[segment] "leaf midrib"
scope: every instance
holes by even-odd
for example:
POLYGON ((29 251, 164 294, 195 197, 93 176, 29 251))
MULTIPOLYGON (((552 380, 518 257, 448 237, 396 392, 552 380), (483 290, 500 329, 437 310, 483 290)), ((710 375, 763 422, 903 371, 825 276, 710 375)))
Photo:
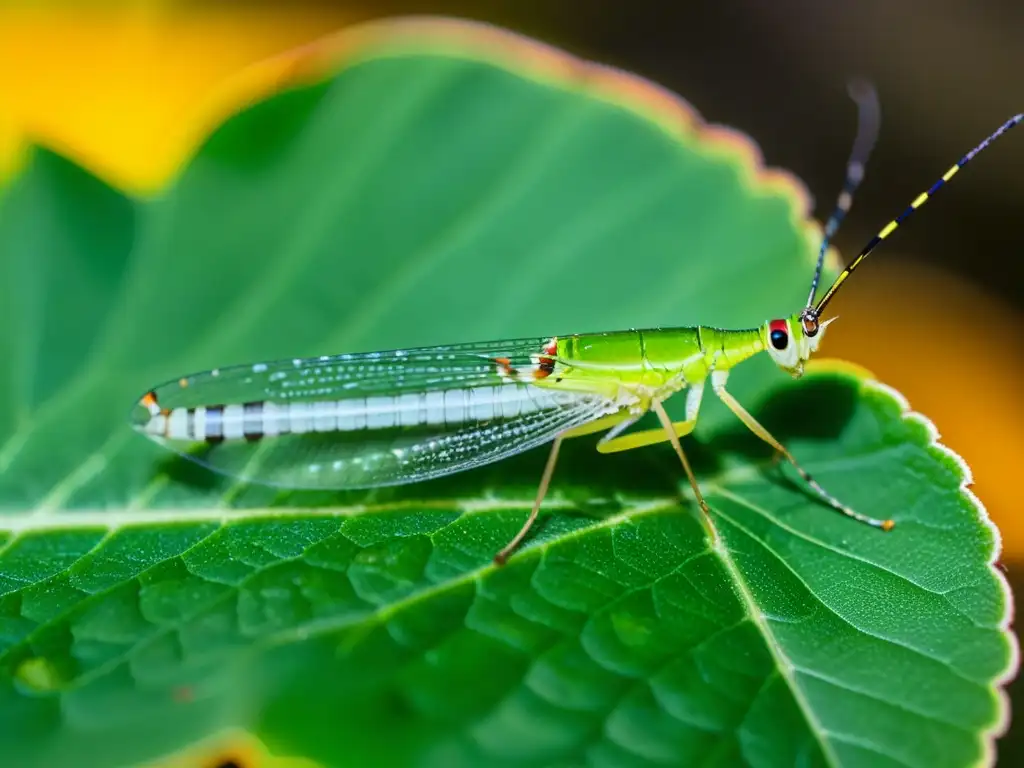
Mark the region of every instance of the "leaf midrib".
POLYGON ((807 724, 812 736, 818 745, 828 765, 838 768, 840 762, 830 743, 822 737, 825 732, 805 697, 793 674, 795 668, 766 622, 747 581, 725 545, 712 517, 707 522, 713 532, 715 538, 710 543, 710 549, 718 558, 730 575, 737 595, 743 604, 746 614, 757 629, 774 661, 774 667, 785 682, 807 724))
MULTIPOLYGON (((785 681, 830 765, 841 765, 832 748, 831 741, 833 736, 842 741, 842 735, 824 728, 813 715, 813 709, 803 696, 803 692, 793 673, 799 672, 846 690, 896 707, 905 712, 973 736, 974 732, 956 722, 938 718, 932 713, 907 706, 905 702, 893 699, 881 699, 874 693, 824 675, 817 671, 791 663, 766 622, 746 581, 725 546, 712 546, 711 551, 718 555, 731 575, 750 618, 761 633, 780 673, 785 681)), ((873 639, 894 645, 941 666, 962 680, 974 686, 987 687, 982 683, 966 676, 948 661, 931 655, 925 651, 895 639, 866 631, 835 611, 785 559, 778 556, 766 542, 731 516, 719 510, 714 511, 774 555, 814 597, 818 604, 855 631, 873 639)), ((924 591, 943 597, 949 607, 976 627, 980 626, 960 610, 941 593, 914 582, 902 574, 883 567, 854 553, 840 551, 785 524, 767 510, 720 487, 716 487, 716 492, 768 519, 772 524, 817 545, 883 570, 924 591)), ((896 762, 908 764, 894 755, 879 751, 875 744, 871 749, 896 762)))

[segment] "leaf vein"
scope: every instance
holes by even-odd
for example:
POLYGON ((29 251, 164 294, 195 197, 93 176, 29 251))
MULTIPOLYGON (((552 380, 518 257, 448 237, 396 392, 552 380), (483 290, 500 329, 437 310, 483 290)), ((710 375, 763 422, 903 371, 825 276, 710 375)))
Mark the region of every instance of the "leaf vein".
POLYGON ((953 720, 948 720, 919 709, 904 701, 882 696, 875 692, 840 681, 819 671, 804 667, 796 664, 793 668, 797 673, 808 676, 842 690, 863 696, 878 702, 898 708, 909 714, 939 723, 971 735, 972 731, 953 720))
POLYGON ((827 740, 820 738, 822 727, 799 685, 793 676, 793 664, 775 636, 760 609, 742 572, 734 560, 716 528, 712 519, 707 522, 712 528, 714 539, 712 548, 730 574, 748 614, 764 639, 769 652, 775 660, 777 672, 785 682, 811 731, 819 737, 818 742, 827 763, 837 767, 841 764, 831 745, 827 740))
POLYGON ((719 510, 714 510, 720 515, 758 544, 789 571, 825 609, 843 623, 855 631, 867 637, 902 648, 924 659, 932 662, 946 669, 956 676, 975 687, 977 683, 952 666, 950 662, 935 656, 922 649, 917 648, 902 641, 869 631, 857 625, 841 614, 826 602, 787 561, 778 554, 765 542, 757 537, 733 518, 719 510))
MULTIPOLYGON (((852 551, 844 551, 833 545, 821 540, 785 523, 770 511, 741 496, 733 493, 717 485, 717 492, 738 504, 744 506, 769 520, 777 527, 798 538, 835 554, 867 565, 874 569, 891 575, 910 586, 925 593, 944 598, 945 602, 959 613, 958 609, 951 602, 943 591, 937 590, 915 581, 906 575, 890 569, 852 551)), ((964 617, 978 627, 979 625, 964 614, 964 617)), ((735 525, 736 521, 724 513, 720 513, 729 518, 735 525)))

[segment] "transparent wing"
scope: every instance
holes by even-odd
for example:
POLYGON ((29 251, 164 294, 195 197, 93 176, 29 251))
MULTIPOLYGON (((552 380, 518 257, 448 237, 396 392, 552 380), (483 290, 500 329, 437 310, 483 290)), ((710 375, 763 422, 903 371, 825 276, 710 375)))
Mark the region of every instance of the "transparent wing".
POLYGON ((499 460, 552 440, 558 434, 619 409, 607 391, 567 391, 534 383, 533 375, 541 359, 554 369, 548 375, 554 381, 568 370, 562 363, 543 356, 547 339, 537 339, 344 355, 233 367, 196 374, 158 387, 141 400, 134 420, 136 427, 165 446, 217 472, 248 481, 294 488, 359 488, 412 482, 440 476, 499 460))
POLYGON ((162 385, 153 390, 162 406, 172 408, 272 399, 283 401, 311 401, 456 387, 468 388, 507 383, 509 371, 526 374, 549 341, 543 337, 502 341, 304 358, 222 368, 191 375, 162 385))

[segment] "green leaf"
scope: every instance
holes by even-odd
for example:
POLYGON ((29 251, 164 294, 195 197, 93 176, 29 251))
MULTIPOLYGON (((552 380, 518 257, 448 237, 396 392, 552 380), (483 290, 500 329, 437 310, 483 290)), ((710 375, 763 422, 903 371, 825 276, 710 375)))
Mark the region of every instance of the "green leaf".
POLYGON ((762 359, 740 367, 732 388, 832 492, 860 511, 898 521, 887 535, 832 513, 772 462, 770 450, 711 402, 698 437, 685 441, 713 511, 711 540, 672 449, 661 446, 601 457, 588 436, 566 445, 541 527, 504 570, 489 562, 526 517, 545 458, 544 450, 442 480, 363 493, 299 493, 240 486, 169 455, 130 430, 127 415, 137 396, 154 383, 211 367, 277 358, 508 337, 665 325, 749 327, 800 307, 818 238, 799 183, 762 167, 749 139, 701 124, 694 112, 653 86, 491 30, 451 22, 389 22, 350 33, 330 71, 253 105, 218 128, 163 196, 132 201, 41 147, 0 199, 0 752, 11 766, 122 766, 168 753, 225 729, 247 729, 280 754, 305 755, 329 765, 736 765, 953 766, 987 761, 1007 713, 1000 687, 1016 663, 1006 583, 994 569, 999 537, 967 487, 969 472, 895 392, 844 373, 817 373, 792 382, 762 359))

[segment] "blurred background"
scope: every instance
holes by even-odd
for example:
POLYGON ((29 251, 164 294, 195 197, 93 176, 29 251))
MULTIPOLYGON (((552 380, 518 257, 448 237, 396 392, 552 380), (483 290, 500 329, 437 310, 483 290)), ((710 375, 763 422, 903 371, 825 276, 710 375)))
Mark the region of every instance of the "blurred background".
MULTIPOLYGON (((846 259, 978 141, 1024 106, 1024 4, 1018 1, 868 0, 821 3, 801 0, 660 3, 647 0, 491 0, 284 2, 164 2, 0 3, 0 174, 26 138, 46 144, 135 195, 153 194, 172 177, 213 123, 240 106, 242 95, 224 87, 248 65, 363 20, 391 15, 442 14, 492 22, 592 59, 640 74, 682 94, 708 121, 736 127, 755 139, 769 164, 793 171, 810 188, 817 218, 827 217, 839 189, 857 120, 844 86, 852 74, 873 80, 882 102, 882 135, 853 208, 835 241, 846 259)), ((977 493, 1004 534, 1004 562, 1013 584, 1024 587, 1024 531, 1014 479, 1024 459, 1024 233, 1024 127, 987 152, 878 252, 831 307, 843 320, 830 328, 825 354, 855 361, 901 392, 937 425, 944 442, 972 465, 977 493)), ((1024 747, 1013 733, 1001 743, 1001 764, 1024 764, 1024 747)), ((267 764, 247 747, 245 765, 267 764)))

